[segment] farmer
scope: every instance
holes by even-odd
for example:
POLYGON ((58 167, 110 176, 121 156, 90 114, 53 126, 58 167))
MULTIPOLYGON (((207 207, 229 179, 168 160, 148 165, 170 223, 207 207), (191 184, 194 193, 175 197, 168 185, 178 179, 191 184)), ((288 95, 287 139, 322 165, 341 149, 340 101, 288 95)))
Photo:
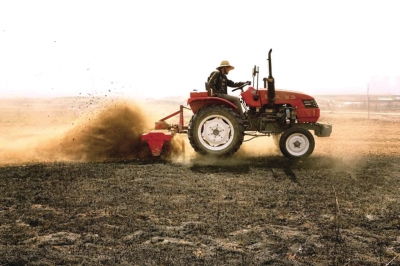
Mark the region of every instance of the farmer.
POLYGON ((250 81, 244 82, 233 82, 227 78, 229 71, 234 69, 234 67, 230 65, 228 61, 225 60, 221 62, 220 66, 216 68, 216 70, 212 72, 208 78, 209 92, 209 96, 219 97, 227 100, 231 102, 236 106, 239 113, 242 118, 244 118, 242 107, 240 100, 238 97, 228 95, 227 87, 237 87, 241 86, 245 84, 250 86, 251 82, 250 81))

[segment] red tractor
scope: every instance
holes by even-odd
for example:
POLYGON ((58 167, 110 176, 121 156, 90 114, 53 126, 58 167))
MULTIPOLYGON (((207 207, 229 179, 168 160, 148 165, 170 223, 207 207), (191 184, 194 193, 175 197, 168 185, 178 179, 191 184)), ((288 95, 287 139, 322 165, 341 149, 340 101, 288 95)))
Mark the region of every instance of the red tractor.
MULTIPOLYGON (((271 59, 272 48, 268 54, 269 68, 269 77, 264 79, 264 88, 260 89, 249 86, 245 91, 244 85, 231 91, 241 90, 241 101, 245 110, 246 119, 240 117, 234 104, 224 99, 216 97, 210 97, 207 92, 191 92, 188 101, 193 114, 187 127, 183 125, 183 109, 163 119, 156 123, 156 130, 142 135, 142 140, 147 141, 150 148, 152 134, 160 134, 160 130, 169 129, 169 132, 165 133, 165 141, 169 141, 174 133, 187 133, 191 145, 196 152, 206 155, 223 156, 229 156, 235 153, 243 143, 245 136, 255 137, 264 136, 272 136, 278 144, 283 155, 290 159, 303 159, 311 155, 315 146, 314 136, 308 131, 312 129, 317 137, 329 137, 332 131, 332 124, 317 123, 320 116, 320 110, 314 98, 303 93, 281 90, 275 90, 274 80, 272 76, 271 59), (179 125, 167 125, 164 120, 179 113, 181 114, 179 125)), ((258 75, 258 68, 254 67, 253 72, 253 78, 258 75)), ((155 154, 152 149, 153 155, 158 155, 162 147, 162 143, 155 154)), ((158 143, 163 142, 163 137, 161 133, 158 143)))

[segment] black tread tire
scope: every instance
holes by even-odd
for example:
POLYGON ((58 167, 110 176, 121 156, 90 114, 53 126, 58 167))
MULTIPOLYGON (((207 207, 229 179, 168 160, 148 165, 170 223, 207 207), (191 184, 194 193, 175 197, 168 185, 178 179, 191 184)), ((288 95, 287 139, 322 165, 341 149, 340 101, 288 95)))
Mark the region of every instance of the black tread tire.
POLYGON ((304 159, 308 157, 313 153, 315 146, 315 141, 313 136, 310 131, 304 128, 296 127, 292 127, 283 132, 280 139, 279 143, 279 147, 283 155, 289 159, 294 160, 299 160, 304 159), (298 150, 294 147, 294 142, 298 142, 300 146, 298 150), (291 143, 293 146, 290 146, 291 143))
POLYGON ((211 106, 206 106, 198 111, 195 115, 193 115, 188 125, 188 136, 190 144, 196 152, 204 155, 225 156, 230 156, 236 152, 239 149, 243 142, 244 136, 244 126, 242 121, 238 114, 233 109, 223 105, 209 105, 211 106), (220 118, 225 121, 225 127, 228 121, 231 125, 230 130, 233 129, 233 134, 229 134, 229 143, 214 148, 206 143, 207 142, 199 133, 202 129, 203 124, 207 123, 207 121, 211 121, 215 118, 220 118))

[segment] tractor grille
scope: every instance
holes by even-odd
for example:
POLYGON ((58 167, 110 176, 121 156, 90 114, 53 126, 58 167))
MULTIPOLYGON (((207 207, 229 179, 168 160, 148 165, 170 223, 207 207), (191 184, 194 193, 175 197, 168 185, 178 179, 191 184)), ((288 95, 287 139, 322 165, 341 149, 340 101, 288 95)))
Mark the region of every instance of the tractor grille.
POLYGON ((309 100, 303 100, 303 103, 306 108, 318 108, 318 106, 317 102, 313 99, 309 100))

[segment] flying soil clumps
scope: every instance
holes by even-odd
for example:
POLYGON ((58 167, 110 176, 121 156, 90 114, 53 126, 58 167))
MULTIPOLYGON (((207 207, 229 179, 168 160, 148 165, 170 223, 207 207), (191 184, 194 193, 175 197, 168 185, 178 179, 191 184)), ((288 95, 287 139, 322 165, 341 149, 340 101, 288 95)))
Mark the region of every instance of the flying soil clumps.
POLYGON ((62 139, 60 145, 60 154, 70 160, 91 162, 95 161, 116 160, 133 159, 141 157, 141 135, 148 127, 147 122, 141 110, 137 104, 113 103, 105 108, 96 116, 92 118, 87 118, 79 125, 68 132, 62 139))

